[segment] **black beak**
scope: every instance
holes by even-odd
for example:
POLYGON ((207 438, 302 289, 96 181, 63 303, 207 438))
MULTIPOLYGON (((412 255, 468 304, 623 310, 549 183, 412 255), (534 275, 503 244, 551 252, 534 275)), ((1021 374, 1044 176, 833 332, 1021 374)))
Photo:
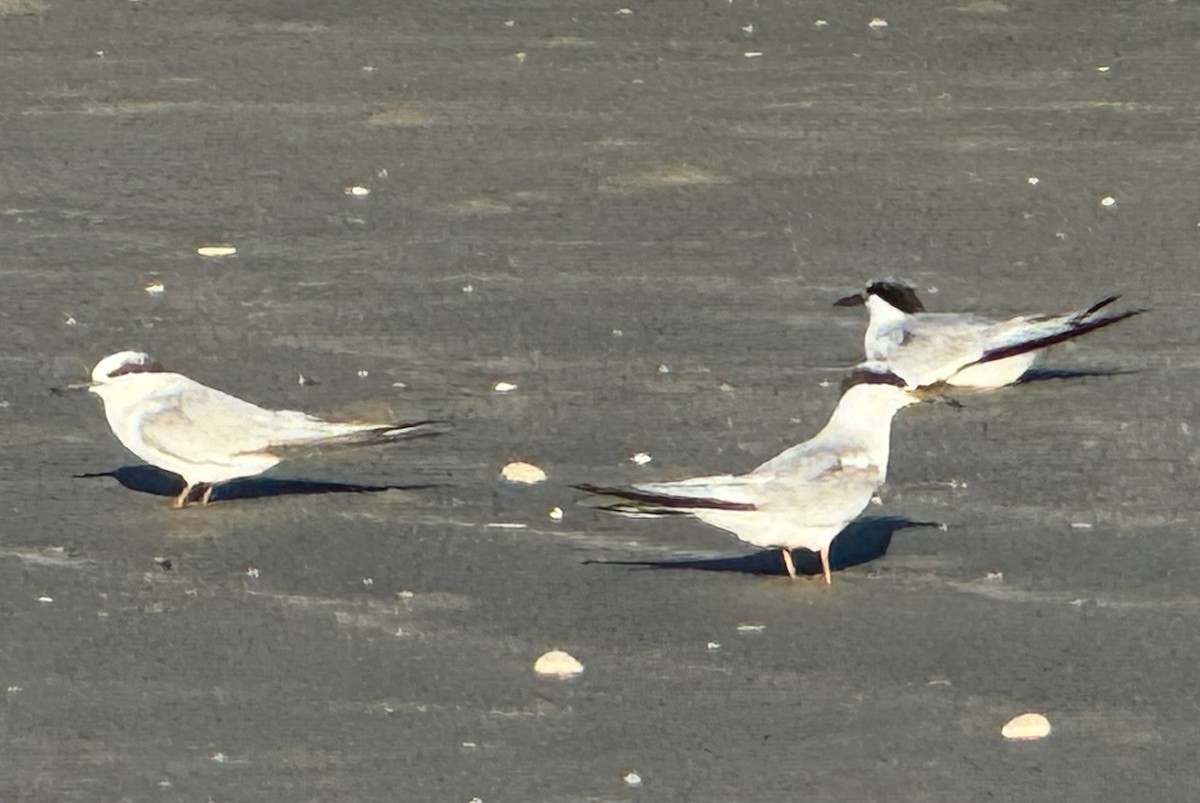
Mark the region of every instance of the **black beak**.
POLYGON ((834 302, 834 306, 844 307, 857 306, 863 305, 865 302, 865 297, 863 293, 859 293, 841 298, 834 302))
POLYGON ((92 382, 80 382, 78 383, 72 383, 64 386, 52 387, 49 390, 56 395, 63 395, 80 392, 85 392, 90 389, 92 382))

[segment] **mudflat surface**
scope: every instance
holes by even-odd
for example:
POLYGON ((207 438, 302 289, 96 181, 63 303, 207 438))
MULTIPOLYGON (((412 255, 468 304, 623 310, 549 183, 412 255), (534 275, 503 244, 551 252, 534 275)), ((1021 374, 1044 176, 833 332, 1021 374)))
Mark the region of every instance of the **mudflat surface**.
POLYGON ((0 799, 27 801, 746 801, 1183 800, 1200 798, 1197 370, 1200 100, 1195 67, 1200 8, 1191 3, 912 2, 903 4, 746 2, 556 3, 0 0, 0 224, 4 245, 0 307, 0 799), (1042 381, 898 415, 884 505, 834 546, 834 586, 782 577, 779 562, 695 521, 628 521, 581 508, 568 482, 615 482, 747 469, 818 430, 836 401, 841 372, 861 353, 862 314, 829 305, 870 278, 895 272, 917 281, 931 308, 999 313, 1070 309, 1115 292, 1154 312, 1052 351, 1044 367, 1138 371, 1042 381), (452 436, 286 464, 206 509, 168 510, 169 483, 140 468, 110 434, 96 399, 49 396, 47 387, 81 378, 103 354, 145 348, 177 370, 256 402, 331 415, 453 419, 452 436), (1004 743, 1000 726, 1026 710, 1045 712, 1055 731, 1039 743, 1004 743), (578 656, 586 672, 567 683, 535 677, 532 661, 555 646, 578 656), (542 465, 551 480, 533 488, 505 486, 497 474, 513 458, 542 465), (282 480, 421 487, 342 494, 282 480), (236 245, 236 258, 202 259, 198 246, 236 245))

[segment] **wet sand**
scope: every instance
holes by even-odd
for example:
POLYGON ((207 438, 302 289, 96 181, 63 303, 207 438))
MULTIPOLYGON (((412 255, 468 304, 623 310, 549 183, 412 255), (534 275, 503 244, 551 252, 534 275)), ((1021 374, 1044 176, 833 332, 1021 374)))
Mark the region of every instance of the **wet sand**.
POLYGON ((1196 665, 1200 661, 1195 302, 1200 128, 1194 34, 1200 11, 1190 4, 906 3, 903 8, 762 2, 612 4, 300 3, 200 4, 0 0, 0 225, 4 230, 0 427, 0 686, 0 798, 25 801, 745 801, 1184 800, 1199 797, 1196 665), (863 317, 829 304, 871 277, 895 273, 917 281, 931 308, 1000 313, 1077 308, 1115 291, 1154 312, 1052 351, 1047 368, 1138 372, 1046 380, 898 415, 885 503, 834 545, 834 585, 784 578, 776 553, 760 553, 695 521, 628 521, 581 508, 569 482, 608 483, 747 469, 818 430, 835 403, 841 371, 859 357, 863 317), (96 399, 50 396, 109 351, 146 348, 177 370, 256 402, 331 415, 452 418, 452 436, 286 464, 205 509, 169 510, 170 480, 145 470, 111 437, 96 399), (1055 731, 1041 743, 1004 743, 1000 726, 1025 710, 1045 712, 1055 731), (533 660, 555 646, 580 658, 586 672, 567 682, 535 677, 533 660), (498 470, 514 458, 537 463, 551 479, 530 489, 501 484, 498 470), (359 494, 286 481, 405 487, 359 494), (238 256, 204 260, 196 247, 226 242, 238 256))

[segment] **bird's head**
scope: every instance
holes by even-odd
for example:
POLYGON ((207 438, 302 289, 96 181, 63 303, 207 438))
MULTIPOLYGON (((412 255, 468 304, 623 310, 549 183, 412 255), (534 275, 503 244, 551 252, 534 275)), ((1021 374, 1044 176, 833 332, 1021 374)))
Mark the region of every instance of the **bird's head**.
POLYGON ((926 311, 923 304, 917 295, 914 284, 906 280, 893 277, 889 277, 871 281, 862 292, 841 298, 834 302, 834 306, 857 306, 865 304, 871 305, 874 298, 903 313, 912 314, 926 311))

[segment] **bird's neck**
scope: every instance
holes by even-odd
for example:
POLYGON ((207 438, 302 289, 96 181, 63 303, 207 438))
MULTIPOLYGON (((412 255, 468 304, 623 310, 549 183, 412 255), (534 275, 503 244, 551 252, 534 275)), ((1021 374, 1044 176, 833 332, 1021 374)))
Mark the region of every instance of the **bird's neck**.
POLYGON ((886 466, 889 452, 891 425, 895 413, 908 403, 901 391, 894 386, 865 384, 852 387, 845 392, 825 426, 814 439, 827 440, 840 451, 848 449, 857 450, 866 454, 877 465, 886 466))
POLYGON ((865 337, 866 351, 868 358, 875 358, 879 355, 872 355, 871 345, 876 339, 881 331, 901 324, 908 317, 907 313, 903 312, 878 296, 870 295, 867 300, 866 305, 869 312, 869 322, 865 337))

